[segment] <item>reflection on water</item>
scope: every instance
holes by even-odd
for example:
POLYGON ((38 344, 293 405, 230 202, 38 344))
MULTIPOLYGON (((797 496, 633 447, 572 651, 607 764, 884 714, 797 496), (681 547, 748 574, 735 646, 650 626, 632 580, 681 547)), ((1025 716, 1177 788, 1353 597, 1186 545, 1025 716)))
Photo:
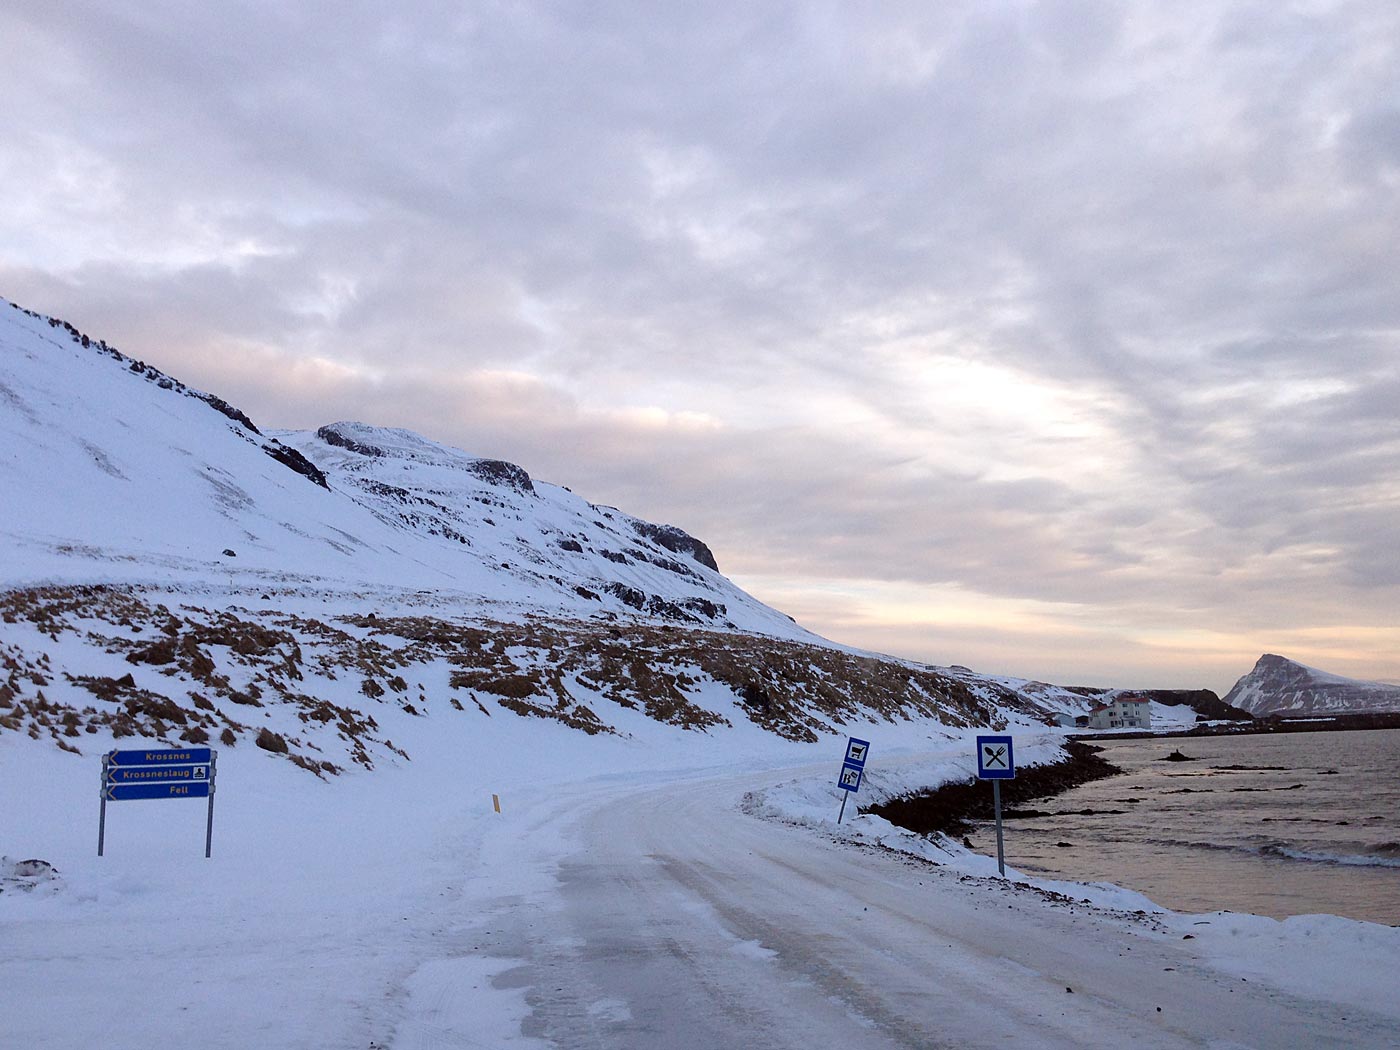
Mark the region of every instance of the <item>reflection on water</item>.
MULTIPOLYGON (((1395 925, 1400 916, 1400 730, 1386 730, 1144 740, 1098 739, 1107 759, 1126 770, 1123 775, 1089 784, 1033 805, 1053 815, 1007 821, 1007 862, 1028 873, 1080 881, 1107 881, 1135 888, 1165 907, 1191 912, 1229 910, 1281 917, 1324 912, 1395 925), (1192 761, 1171 763, 1163 758, 1178 749, 1192 761)), ((974 845, 983 852, 995 852, 994 828, 984 824, 973 836, 974 845)))

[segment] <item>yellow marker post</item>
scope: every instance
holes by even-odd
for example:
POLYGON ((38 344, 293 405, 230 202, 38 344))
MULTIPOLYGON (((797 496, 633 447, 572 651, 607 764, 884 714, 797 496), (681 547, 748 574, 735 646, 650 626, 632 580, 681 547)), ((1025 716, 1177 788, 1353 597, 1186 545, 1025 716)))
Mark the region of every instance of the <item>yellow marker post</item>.
POLYGON ((494 811, 498 814, 501 813, 501 808, 499 795, 494 793, 492 795, 494 811))

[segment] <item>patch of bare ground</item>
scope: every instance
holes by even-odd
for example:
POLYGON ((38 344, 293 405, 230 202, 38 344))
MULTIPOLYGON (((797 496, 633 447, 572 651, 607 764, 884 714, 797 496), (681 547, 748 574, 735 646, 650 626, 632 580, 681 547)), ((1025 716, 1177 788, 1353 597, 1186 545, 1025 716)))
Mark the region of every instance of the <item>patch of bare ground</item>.
MULTIPOLYGON (((136 590, 113 587, 56 587, 0 592, 0 617, 6 625, 29 625, 35 632, 0 631, 0 729, 51 738, 70 751, 83 736, 98 733, 230 746, 256 743, 270 715, 291 708, 300 730, 264 736, 260 746, 321 776, 338 773, 350 762, 371 769, 380 758, 409 756, 385 737, 381 724, 387 713, 427 716, 435 710, 497 712, 552 719, 589 734, 618 732, 607 716, 612 704, 688 730, 709 731, 732 723, 712 706, 717 695, 732 697, 747 720, 788 739, 809 740, 854 721, 930 718, 955 726, 997 724, 997 705, 1039 714, 1020 694, 990 686, 981 692, 932 669, 802 643, 644 622, 452 620, 426 616, 381 617, 375 611, 325 620, 268 609, 169 607, 136 590), (46 643, 74 634, 86 646, 82 674, 55 665, 46 643), (430 691, 424 681, 448 682, 430 691)), ((52 651, 72 653, 71 641, 52 651)))

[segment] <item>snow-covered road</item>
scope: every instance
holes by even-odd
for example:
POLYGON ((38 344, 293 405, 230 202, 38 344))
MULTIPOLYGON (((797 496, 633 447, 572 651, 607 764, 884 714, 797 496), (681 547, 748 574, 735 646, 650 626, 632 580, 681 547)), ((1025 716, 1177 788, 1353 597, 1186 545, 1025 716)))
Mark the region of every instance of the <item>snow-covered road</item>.
MULTIPOLYGON (((834 828, 836 746, 796 746, 757 732, 703 738, 675 729, 673 739, 591 738, 532 720, 491 721, 492 736, 467 743, 425 718, 404 721, 414 762, 325 784, 263 751, 230 747, 220 760, 221 790, 213 860, 202 858, 203 806, 141 804, 109 813, 107 857, 95 858, 95 759, 0 740, 0 827, 12 856, 51 859, 61 874, 43 887, 0 893, 0 1047, 146 1047, 177 1024, 207 1050, 505 1050, 928 1047, 1400 1047, 1400 930, 1323 915, 1275 920, 1230 914, 1132 913, 1142 898, 1114 888, 1060 885, 1070 897, 996 879, 986 858, 943 852, 865 815, 834 828), (945 860, 941 865, 881 846, 881 840, 945 860)), ((867 784, 893 792, 966 774, 971 749, 939 732, 877 752, 867 784)), ((1030 730, 1018 737, 1017 755, 1048 757, 1054 739, 1030 730)))
POLYGON ((836 841, 817 830, 748 815, 741 804, 746 792, 792 775, 794 771, 655 785, 574 787, 538 801, 487 838, 482 870, 499 872, 478 922, 461 942, 467 971, 443 964, 421 974, 394 1049, 487 1045, 464 996, 481 996, 482 956, 494 960, 496 994, 523 995, 525 1035, 565 1048, 660 1048, 1115 1047, 1384 1047, 1400 1040, 1395 1018, 1332 1002, 1299 998, 1212 968, 1183 934, 1149 915, 1113 912, 920 861, 885 849, 836 841), (552 873, 513 887, 508 872, 552 873))

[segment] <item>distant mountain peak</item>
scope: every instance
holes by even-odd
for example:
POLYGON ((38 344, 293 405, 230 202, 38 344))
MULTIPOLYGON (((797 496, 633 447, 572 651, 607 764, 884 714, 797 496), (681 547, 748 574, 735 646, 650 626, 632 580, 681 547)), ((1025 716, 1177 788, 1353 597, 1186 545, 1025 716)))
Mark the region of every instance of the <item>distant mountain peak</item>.
POLYGON ((1266 653, 1260 656, 1252 670, 1238 680, 1223 701, 1257 716, 1275 715, 1313 715, 1400 711, 1400 687, 1381 682, 1351 679, 1305 665, 1278 654, 1266 653))

